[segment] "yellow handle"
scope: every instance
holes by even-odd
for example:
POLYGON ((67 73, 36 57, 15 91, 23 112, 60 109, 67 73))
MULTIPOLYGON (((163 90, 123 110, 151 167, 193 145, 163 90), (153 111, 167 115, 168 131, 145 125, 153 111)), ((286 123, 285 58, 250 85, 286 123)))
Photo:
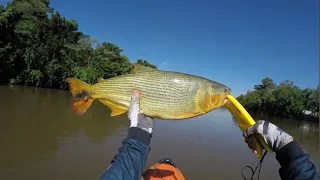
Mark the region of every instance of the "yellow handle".
MULTIPOLYGON (((239 125, 239 127, 242 131, 246 131, 249 127, 255 124, 255 122, 248 112, 247 112, 244 108, 233 96, 229 95, 227 97, 228 103, 225 105, 226 107, 232 114, 236 119, 239 125)), ((254 136, 253 138, 254 142, 256 145, 257 155, 259 160, 262 156, 263 152, 263 146, 267 151, 272 152, 272 150, 263 139, 259 136, 254 136)))

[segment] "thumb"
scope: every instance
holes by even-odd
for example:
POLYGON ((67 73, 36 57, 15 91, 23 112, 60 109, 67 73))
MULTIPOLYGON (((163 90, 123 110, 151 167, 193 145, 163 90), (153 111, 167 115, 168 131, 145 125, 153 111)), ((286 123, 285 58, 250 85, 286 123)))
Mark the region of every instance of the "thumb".
POLYGON ((250 126, 244 133, 244 136, 247 137, 251 135, 256 133, 255 128, 254 126, 250 126))

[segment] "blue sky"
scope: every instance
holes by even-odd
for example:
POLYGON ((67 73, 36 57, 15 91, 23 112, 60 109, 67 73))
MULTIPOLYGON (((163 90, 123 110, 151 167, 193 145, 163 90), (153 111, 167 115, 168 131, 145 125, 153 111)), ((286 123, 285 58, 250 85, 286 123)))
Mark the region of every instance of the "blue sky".
POLYGON ((51 0, 51 6, 66 18, 76 20, 81 31, 100 41, 108 41, 121 47, 132 62, 139 58, 143 58, 157 65, 159 69, 185 72, 205 77, 222 83, 230 87, 235 96, 252 89, 254 84, 260 83, 261 79, 269 76, 277 82, 284 80, 292 80, 301 87, 316 87, 319 81, 319 67, 318 4, 318 0, 283 0, 279 1, 273 0, 249 0, 245 1, 235 0, 185 0, 181 1, 175 0, 160 0, 156 1, 144 0, 120 0, 116 1, 106 0, 51 0))

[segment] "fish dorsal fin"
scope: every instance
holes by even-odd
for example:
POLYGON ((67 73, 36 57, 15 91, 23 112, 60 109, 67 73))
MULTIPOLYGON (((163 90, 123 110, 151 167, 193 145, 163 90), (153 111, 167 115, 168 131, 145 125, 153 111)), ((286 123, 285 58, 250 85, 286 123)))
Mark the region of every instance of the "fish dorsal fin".
POLYGON ((99 82, 101 82, 105 80, 105 79, 101 77, 96 80, 99 82))
POLYGON ((98 100, 101 102, 109 108, 110 108, 111 112, 111 116, 115 116, 120 115, 124 113, 128 110, 128 108, 122 105, 120 105, 116 103, 106 100, 98 100))
POLYGON ((151 71, 156 71, 156 69, 145 66, 138 64, 133 64, 134 68, 132 71, 132 73, 144 72, 151 71))

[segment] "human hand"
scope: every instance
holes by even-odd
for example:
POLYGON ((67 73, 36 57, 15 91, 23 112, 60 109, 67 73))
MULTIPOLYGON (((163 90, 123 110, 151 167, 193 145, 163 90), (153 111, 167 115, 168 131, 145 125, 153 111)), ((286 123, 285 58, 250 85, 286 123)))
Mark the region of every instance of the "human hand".
POLYGON ((256 146, 253 140, 252 135, 260 135, 262 138, 269 146, 274 152, 278 152, 280 150, 286 145, 292 141, 293 141, 293 137, 287 133, 285 132, 277 126, 269 122, 263 120, 259 120, 252 126, 247 129, 243 134, 245 138, 245 142, 247 143, 249 148, 252 149, 255 154, 257 154, 256 146))
POLYGON ((146 117, 140 109, 139 103, 140 101, 139 93, 137 90, 133 90, 131 100, 128 112, 128 118, 130 122, 130 127, 137 127, 151 134, 152 134, 153 130, 153 119, 149 117, 146 117))

